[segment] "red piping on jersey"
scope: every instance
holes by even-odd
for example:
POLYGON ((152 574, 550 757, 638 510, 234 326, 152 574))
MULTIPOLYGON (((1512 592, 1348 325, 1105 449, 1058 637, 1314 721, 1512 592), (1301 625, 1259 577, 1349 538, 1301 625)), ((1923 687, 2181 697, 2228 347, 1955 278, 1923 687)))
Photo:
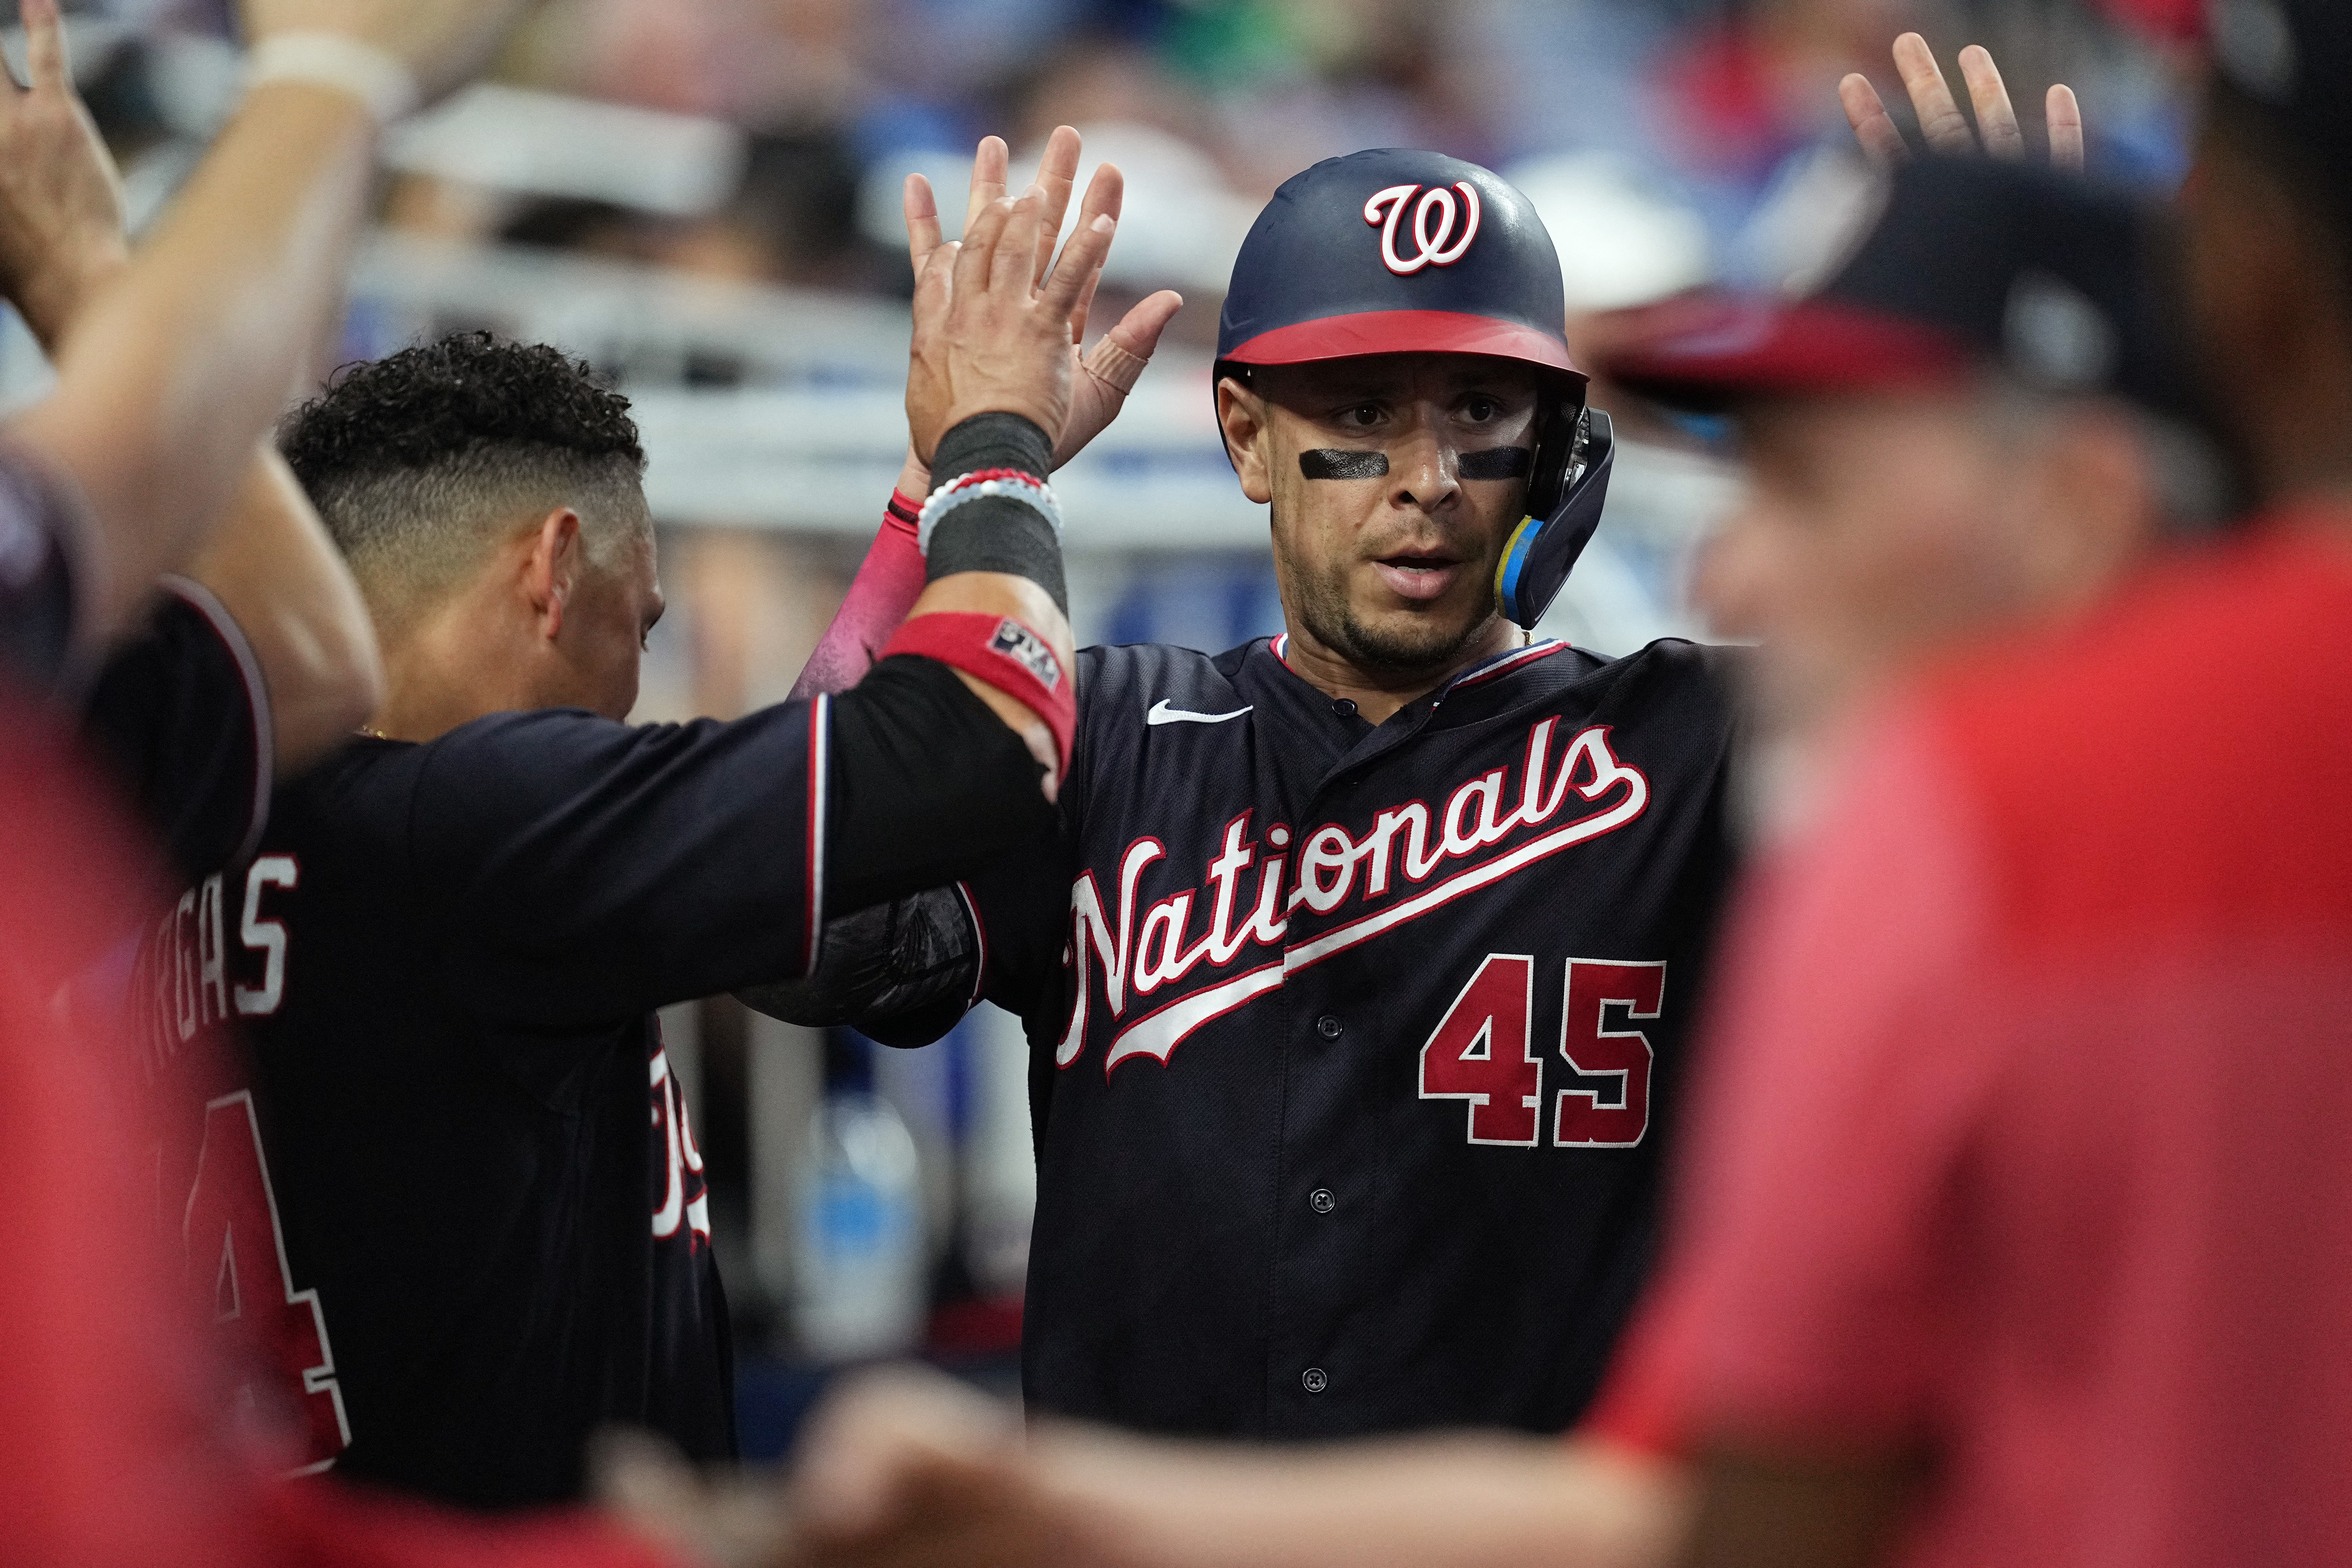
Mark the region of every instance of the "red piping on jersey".
POLYGON ((958 881, 954 886, 961 898, 973 927, 977 947, 977 960, 973 985, 967 1005, 967 1011, 977 1006, 982 999, 987 970, 987 942, 984 922, 975 899, 966 882, 958 881))
POLYGON ((1547 639, 1540 643, 1499 656, 1486 665, 1458 678, 1445 688, 1442 695, 1473 685, 1538 659, 1566 650, 1570 645, 1557 639, 1547 639))

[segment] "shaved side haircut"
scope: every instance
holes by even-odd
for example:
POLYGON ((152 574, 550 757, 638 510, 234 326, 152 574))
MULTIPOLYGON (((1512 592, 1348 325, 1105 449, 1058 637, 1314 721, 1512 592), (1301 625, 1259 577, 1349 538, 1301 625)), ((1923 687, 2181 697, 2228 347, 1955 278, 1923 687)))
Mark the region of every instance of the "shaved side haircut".
POLYGON ((342 369, 323 393, 289 416, 279 433, 281 450, 345 555, 375 614, 397 620, 436 602, 471 577, 499 542, 567 505, 581 515, 583 550, 594 570, 610 570, 649 525, 641 487, 645 458, 627 399, 603 384, 588 366, 551 347, 502 342, 488 332, 466 332, 342 369))

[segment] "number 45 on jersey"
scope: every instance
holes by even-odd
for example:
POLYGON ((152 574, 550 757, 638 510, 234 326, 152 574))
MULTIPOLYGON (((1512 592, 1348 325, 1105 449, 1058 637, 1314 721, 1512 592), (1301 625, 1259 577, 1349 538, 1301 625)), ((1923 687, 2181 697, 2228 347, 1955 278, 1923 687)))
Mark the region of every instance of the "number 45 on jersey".
MULTIPOLYGON (((1444 1016, 1420 1054, 1420 1097, 1465 1100, 1469 1143, 1531 1147, 1544 1140, 1544 1058, 1536 1047, 1532 1030, 1535 960, 1529 955, 1496 953, 1486 956, 1444 1016)), ((1666 963, 1572 959, 1567 961, 1560 1053, 1570 1078, 1558 1091, 1549 1140, 1558 1147, 1628 1148, 1638 1145, 1647 1131, 1654 1049, 1635 1022, 1658 1018, 1662 1008, 1666 963)))

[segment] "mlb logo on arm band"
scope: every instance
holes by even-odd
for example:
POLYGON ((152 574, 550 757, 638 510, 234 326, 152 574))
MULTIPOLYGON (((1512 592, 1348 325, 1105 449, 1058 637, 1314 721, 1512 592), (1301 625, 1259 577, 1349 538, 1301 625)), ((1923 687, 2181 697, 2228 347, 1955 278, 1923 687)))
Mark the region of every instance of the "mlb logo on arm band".
POLYGON ((1012 617, 1003 617, 989 643, 990 650, 1021 663, 1045 689, 1050 691, 1060 684, 1062 674, 1058 662, 1048 645, 1028 627, 1012 617))
POLYGON ((1017 618, 971 612, 938 612, 918 616, 907 621, 877 657, 884 658, 904 654, 931 658, 1000 689, 1029 707, 1048 727, 1055 740, 1061 773, 1066 774, 1074 743, 1076 708, 1074 688, 1049 642, 1017 618))

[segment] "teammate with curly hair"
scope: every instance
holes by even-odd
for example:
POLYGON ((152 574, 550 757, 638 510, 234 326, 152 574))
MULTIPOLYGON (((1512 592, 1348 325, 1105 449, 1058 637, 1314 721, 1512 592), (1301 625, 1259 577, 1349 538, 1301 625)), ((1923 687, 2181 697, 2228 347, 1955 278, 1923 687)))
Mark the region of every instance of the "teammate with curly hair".
POLYGON ((382 631, 387 693, 367 731, 287 793, 230 912, 225 970, 257 1052, 257 1115, 289 1311, 307 1313, 318 1350, 294 1396, 336 1401, 349 1444, 330 1456, 341 1473, 484 1507, 555 1500, 579 1491, 583 1438, 606 1420, 652 1426, 704 1460, 733 1453, 730 1345, 698 1153, 653 1014, 659 1005, 803 973, 826 915, 967 874, 1042 824, 1066 759, 1072 659, 1046 457, 1069 409, 1069 316, 1108 247, 1108 216, 1084 226, 1039 288, 1024 268, 988 268, 993 245, 1039 247, 1042 197, 993 205, 917 302, 943 394, 912 416, 935 472, 988 476, 927 531, 927 587, 896 648, 855 689, 722 721, 628 727, 643 638, 661 610, 637 437, 624 399, 558 352, 463 335, 347 372, 281 433, 285 453, 345 552, 382 631))

